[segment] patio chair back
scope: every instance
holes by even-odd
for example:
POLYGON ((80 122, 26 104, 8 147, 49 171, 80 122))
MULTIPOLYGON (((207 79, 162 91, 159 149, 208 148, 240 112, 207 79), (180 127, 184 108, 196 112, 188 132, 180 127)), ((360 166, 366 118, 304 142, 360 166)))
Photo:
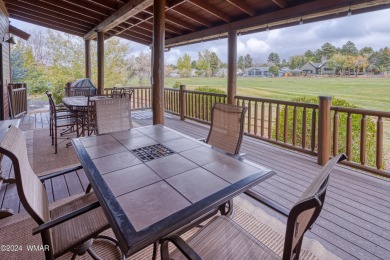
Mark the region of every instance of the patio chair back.
POLYGON ((287 225, 284 248, 283 259, 298 259, 304 234, 314 223, 318 217, 322 209, 324 202, 329 180, 329 176, 334 166, 340 161, 341 161, 347 158, 344 154, 340 154, 332 159, 324 166, 319 174, 314 179, 300 198, 295 204, 291 210, 287 221, 287 225))
POLYGON ((97 100, 95 102, 96 115, 97 133, 100 134, 125 130, 131 129, 132 127, 130 102, 128 98, 115 98, 111 99, 107 99, 97 100))
POLYGON ((215 103, 212 109, 211 121, 211 125, 208 137, 205 142, 217 148, 225 151, 233 155, 237 155, 239 152, 243 136, 245 116, 247 109, 246 107, 220 103, 215 103))
POLYGON ((7 133, 2 141, 0 145, 0 152, 10 158, 13 164, 17 189, 20 200, 26 210, 39 225, 50 220, 49 211, 49 204, 45 188, 32 169, 28 159, 26 143, 25 137, 22 131, 14 126, 10 126, 7 133))

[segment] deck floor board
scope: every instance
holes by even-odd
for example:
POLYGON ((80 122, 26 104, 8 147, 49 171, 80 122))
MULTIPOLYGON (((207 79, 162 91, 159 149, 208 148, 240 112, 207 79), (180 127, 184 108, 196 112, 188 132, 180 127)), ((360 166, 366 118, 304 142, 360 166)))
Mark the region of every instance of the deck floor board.
MULTIPOLYGON (((345 166, 337 166, 331 175, 329 188, 323 210, 319 218, 307 236, 317 240, 329 250, 343 259, 390 259, 390 181, 377 178, 345 166)), ((277 172, 275 176, 252 189, 262 196, 266 197, 285 209, 289 210, 321 168, 314 157, 285 149, 250 137, 245 136, 242 145, 241 151, 246 153, 246 159, 256 162, 277 172)), ((50 202, 78 193, 85 191, 89 182, 83 170, 79 170, 65 176, 57 177, 45 183, 50 202)), ((166 126, 195 138, 203 138, 207 136, 209 126, 190 121, 180 121, 176 115, 165 119, 166 126)), ((8 206, 17 211, 23 211, 23 207, 19 205, 15 187, 9 184, 0 187, 0 200, 2 208, 8 206)), ((49 127, 47 113, 28 114, 23 118, 21 125, 23 130, 49 127)), ((286 218, 269 208, 246 195, 241 195, 273 216, 285 223, 286 218)), ((133 120, 134 127, 144 126, 153 124, 151 118, 133 120)), ((3 160, 4 172, 5 176, 12 175, 12 168, 9 160, 3 160)))

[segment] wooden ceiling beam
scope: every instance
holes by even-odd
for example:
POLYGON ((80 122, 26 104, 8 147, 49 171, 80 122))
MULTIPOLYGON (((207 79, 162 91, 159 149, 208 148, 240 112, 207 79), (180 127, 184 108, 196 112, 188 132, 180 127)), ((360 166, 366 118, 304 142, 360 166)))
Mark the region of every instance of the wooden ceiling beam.
MULTIPOLYGON (((168 47, 182 45, 201 41, 202 40, 209 40, 216 39, 220 37, 226 37, 228 30, 234 30, 241 31, 248 33, 258 30, 264 27, 264 31, 267 24, 274 23, 279 24, 283 23, 286 27, 292 24, 296 24, 303 13, 311 16, 310 19, 314 19, 316 17, 321 17, 324 21, 327 17, 331 17, 332 12, 346 15, 346 8, 351 6, 351 2, 348 0, 317 0, 314 1, 263 14, 226 24, 221 25, 184 35, 174 37, 166 40, 166 46, 168 47)), ((389 0, 379 2, 372 0, 368 2, 365 0, 355 0, 352 7, 356 7, 360 5, 360 9, 380 9, 376 6, 383 5, 382 9, 386 8, 390 2, 389 0)))
POLYGON ((140 12, 153 4, 153 0, 130 0, 128 3, 119 9, 90 31, 83 37, 86 39, 92 39, 95 37, 96 31, 100 31, 104 32, 124 22, 136 14, 140 13, 140 12))
POLYGON ((167 1, 166 4, 166 6, 170 9, 174 8, 184 3, 189 2, 189 0, 170 0, 172 1, 167 1))
POLYGON ((274 3, 282 9, 286 8, 288 5, 288 3, 284 0, 272 0, 273 4, 274 3))
POLYGON ((124 3, 120 1, 116 1, 98 0, 82 0, 96 5, 100 5, 104 7, 109 8, 114 11, 118 9, 124 5, 126 3, 124 3))
POLYGON ((150 43, 152 42, 152 36, 147 36, 140 34, 137 33, 133 31, 127 31, 120 34, 125 35, 127 35, 150 43))
MULTIPOLYGON (((146 18, 145 16, 141 14, 138 14, 134 16, 133 17, 139 20, 139 22, 133 26, 139 26, 137 25, 144 22, 145 23, 151 24, 153 27, 153 23, 152 18, 154 16, 148 15, 146 18)), ((178 28, 173 26, 169 24, 166 24, 165 26, 166 30, 167 30, 176 34, 177 35, 183 35, 184 32, 178 28)))
POLYGON ((82 19, 86 21, 90 21, 94 23, 96 23, 104 19, 104 17, 103 16, 99 16, 93 13, 89 13, 87 12, 83 13, 77 12, 82 10, 83 9, 74 11, 64 10, 63 8, 51 5, 41 1, 31 0, 3 0, 6 4, 11 3, 19 6, 21 5, 34 6, 41 9, 42 9, 43 14, 45 12, 53 12, 65 15, 71 17, 69 18, 78 19, 82 19))
POLYGON ((48 4, 52 6, 58 7, 66 11, 77 13, 79 15, 85 15, 91 17, 95 17, 101 20, 105 19, 109 14, 109 12, 103 12, 102 10, 98 11, 91 8, 91 5, 88 5, 88 7, 82 7, 78 5, 71 4, 67 2, 64 2, 60 0, 45 0, 43 1, 35 1, 37 6, 38 6, 42 3, 48 4))
POLYGON ((35 15, 31 13, 16 11, 11 12, 15 15, 22 16, 26 17, 26 18, 44 23, 50 23, 58 27, 62 27, 71 30, 76 31, 81 33, 85 32, 85 29, 83 29, 72 24, 66 23, 61 20, 49 18, 45 17, 41 15, 35 15))
POLYGON ((50 13, 48 12, 42 13, 40 9, 33 7, 34 8, 23 6, 16 6, 12 4, 7 4, 7 9, 12 12, 13 11, 18 11, 30 14, 37 16, 40 16, 45 17, 49 19, 59 20, 76 25, 80 27, 84 27, 87 30, 92 27, 93 27, 93 24, 91 23, 82 22, 82 21, 74 19, 69 19, 69 17, 67 16, 56 13, 50 13))
POLYGON ((67 4, 69 9, 73 9, 73 7, 76 7, 85 8, 85 9, 98 14, 107 16, 111 14, 115 9, 97 4, 94 2, 86 2, 82 0, 76 0, 78 1, 70 0, 43 0, 53 4, 57 4, 62 2, 63 4, 67 4))
POLYGON ((173 11, 174 11, 179 14, 196 22, 209 28, 209 27, 213 26, 211 25, 213 24, 204 18, 194 14, 191 12, 179 6, 176 7, 171 9, 173 11))
POLYGON ((115 36, 131 41, 139 43, 145 45, 150 45, 150 42, 146 41, 133 37, 126 35, 120 34, 115 36))
MULTIPOLYGON (((245 1, 239 0, 226 0, 230 3, 238 8, 242 11, 251 16, 255 16, 256 14, 256 13, 253 8, 244 2, 245 1)), ((282 1, 284 0, 280 0, 282 1)))
MULTIPOLYGON (((166 22, 170 23, 174 26, 184 28, 191 31, 195 31, 197 30, 196 26, 194 26, 186 22, 171 15, 166 13, 165 16, 166 22)), ((150 7, 146 9, 145 8, 144 12, 150 15, 153 15, 153 9, 154 8, 150 7)))
POLYGON ((27 18, 24 16, 20 16, 12 14, 10 14, 10 17, 14 19, 15 19, 29 23, 34 24, 48 28, 59 31, 82 37, 83 35, 83 33, 78 32, 71 29, 67 29, 63 27, 59 27, 51 23, 47 23, 35 20, 36 19, 31 19, 27 18))
POLYGON ((130 28, 122 26, 117 26, 119 27, 115 27, 114 30, 117 30, 119 32, 123 32, 130 31, 135 32, 139 34, 145 35, 146 36, 151 37, 152 32, 139 27, 134 27, 130 28))
POLYGON ((31 35, 22 30, 12 25, 9 25, 9 33, 10 33, 16 36, 25 40, 28 40, 30 36, 31 35))
POLYGON ((209 4, 205 1, 201 0, 191 0, 190 3, 197 6, 202 9, 219 18, 225 21, 226 22, 231 22, 231 17, 227 15, 221 11, 217 8, 209 4))

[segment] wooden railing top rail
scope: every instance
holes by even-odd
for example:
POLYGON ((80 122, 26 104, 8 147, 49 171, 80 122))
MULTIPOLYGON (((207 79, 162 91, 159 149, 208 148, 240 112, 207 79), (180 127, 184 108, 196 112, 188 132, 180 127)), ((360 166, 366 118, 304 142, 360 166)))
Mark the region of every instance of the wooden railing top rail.
POLYGON ((226 96, 228 95, 219 93, 205 92, 196 91, 188 90, 184 90, 185 93, 193 93, 205 95, 208 95, 220 97, 228 97, 226 96))
POLYGON ((316 109, 318 108, 318 104, 312 104, 300 102, 287 101, 281 100, 272 99, 260 98, 245 96, 237 96, 234 98, 238 99, 242 99, 250 101, 254 101, 261 102, 276 104, 301 107, 316 109))
POLYGON ((340 112, 355 114, 360 114, 368 116, 370 116, 385 117, 390 118, 390 112, 384 111, 371 110, 367 109, 356 108, 340 107, 336 106, 332 106, 331 109, 331 110, 335 111, 340 112))

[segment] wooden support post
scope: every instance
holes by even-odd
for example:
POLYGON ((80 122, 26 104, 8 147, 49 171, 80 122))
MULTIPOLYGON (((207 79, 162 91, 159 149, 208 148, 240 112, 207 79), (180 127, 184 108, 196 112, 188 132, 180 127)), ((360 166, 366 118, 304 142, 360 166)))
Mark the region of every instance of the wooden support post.
POLYGON ((104 91, 104 33, 102 32, 97 32, 97 79, 98 88, 97 93, 99 95, 103 95, 104 91))
POLYGON ((331 110, 330 110, 332 102, 332 97, 324 96, 319 96, 319 106, 318 129, 318 164, 323 165, 329 160, 331 153, 331 110))
POLYGON ((152 106, 153 114, 153 124, 164 124, 164 60, 165 38, 165 8, 166 0, 154 0, 153 11, 153 57, 152 62, 153 66, 152 79, 152 96, 153 102, 152 106))
POLYGON ((227 90, 228 104, 234 104, 234 100, 236 95, 236 91, 237 71, 237 32, 236 30, 232 30, 228 32, 228 88, 227 90))
POLYGON ((85 40, 85 77, 87 78, 91 78, 91 57, 90 44, 90 40, 85 40))
POLYGON ((179 99, 180 109, 180 120, 185 120, 186 112, 186 100, 184 91, 186 90, 185 85, 180 85, 179 99))

